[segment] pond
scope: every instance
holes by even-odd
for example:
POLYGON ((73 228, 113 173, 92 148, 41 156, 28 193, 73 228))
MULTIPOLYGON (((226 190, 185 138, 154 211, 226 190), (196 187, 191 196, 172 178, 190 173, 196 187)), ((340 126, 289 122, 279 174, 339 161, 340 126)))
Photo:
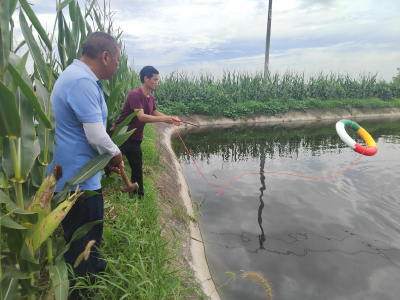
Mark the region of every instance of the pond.
MULTIPOLYGON (((370 121, 362 120, 357 122, 368 131, 378 144, 378 153, 373 157, 364 156, 349 170, 337 177, 314 179, 275 174, 254 174, 246 175, 234 181, 217 197, 218 190, 206 183, 190 158, 178 137, 172 138, 172 146, 180 162, 190 189, 192 200, 201 204, 198 219, 204 242, 208 265, 223 300, 267 299, 266 290, 262 282, 243 278, 241 270, 256 272, 267 280, 272 290, 272 299, 321 299, 325 300, 352 299, 399 299, 400 291, 400 158, 400 119, 370 121), (225 272, 236 273, 235 280, 227 281, 233 276, 225 272)), ((220 189, 234 178, 246 172, 283 172, 314 177, 327 176, 337 174, 350 167, 360 156, 341 141, 335 130, 335 123, 312 122, 269 125, 199 128, 183 133, 182 137, 204 177, 220 189)), ((351 129, 347 131, 359 144, 364 144, 351 129)))

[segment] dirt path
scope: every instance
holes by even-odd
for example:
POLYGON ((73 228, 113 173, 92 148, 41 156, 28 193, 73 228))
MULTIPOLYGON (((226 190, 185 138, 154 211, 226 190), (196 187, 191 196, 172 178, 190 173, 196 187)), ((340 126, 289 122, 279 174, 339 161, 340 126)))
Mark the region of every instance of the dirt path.
MULTIPOLYGON (((189 189, 181 167, 171 147, 171 136, 176 133, 171 125, 157 123, 153 125, 161 135, 161 142, 159 145, 161 153, 161 164, 165 167, 165 171, 159 174, 158 178, 159 182, 159 197, 165 201, 163 206, 164 214, 164 218, 171 223, 181 232, 185 232, 183 240, 182 251, 183 257, 182 262, 183 268, 189 268, 197 279, 204 293, 208 295, 213 300, 219 300, 220 296, 216 290, 213 280, 207 280, 211 277, 207 262, 203 243, 195 240, 203 241, 197 222, 187 216, 193 216, 193 211, 192 202, 189 189)), ((274 116, 255 116, 245 120, 234 120, 226 118, 213 119, 198 115, 194 115, 189 117, 181 116, 182 120, 202 126, 214 125, 252 124, 261 123, 294 123, 315 121, 334 121, 342 119, 349 119, 355 121, 362 119, 373 119, 380 118, 384 119, 400 117, 400 109, 361 110, 355 109, 351 111, 342 109, 339 110, 323 111, 316 110, 303 112, 291 112, 274 116)), ((184 125, 179 128, 179 132, 195 127, 190 125, 184 125)))

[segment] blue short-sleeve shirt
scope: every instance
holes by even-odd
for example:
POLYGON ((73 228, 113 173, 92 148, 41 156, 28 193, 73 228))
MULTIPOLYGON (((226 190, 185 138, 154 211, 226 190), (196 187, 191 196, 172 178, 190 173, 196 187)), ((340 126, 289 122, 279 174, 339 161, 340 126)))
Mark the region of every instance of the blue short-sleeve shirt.
MULTIPOLYGON (((47 173, 49 174, 57 163, 61 164, 63 171, 63 176, 58 183, 56 188, 56 192, 60 192, 67 180, 71 178, 88 162, 100 154, 89 144, 84 131, 82 123, 103 122, 106 129, 107 117, 108 113, 100 81, 86 64, 78 60, 74 60, 72 64, 66 68, 55 83, 51 96, 51 100, 55 113, 56 120, 55 131, 55 143, 54 158, 52 164, 47 167, 47 173)), ((81 190, 93 190, 100 189, 101 171, 91 178, 87 180, 79 185, 81 190)), ((73 191, 76 186, 70 187, 73 191)))

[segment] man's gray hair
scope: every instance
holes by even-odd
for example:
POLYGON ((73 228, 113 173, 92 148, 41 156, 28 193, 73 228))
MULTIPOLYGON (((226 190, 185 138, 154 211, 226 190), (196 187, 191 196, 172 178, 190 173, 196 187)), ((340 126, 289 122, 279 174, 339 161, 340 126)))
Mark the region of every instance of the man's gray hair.
POLYGON ((119 48, 120 48, 118 43, 115 38, 108 34, 104 32, 93 32, 86 40, 83 45, 82 55, 85 55, 92 59, 96 59, 100 57, 103 52, 106 51, 112 56, 114 56, 119 48))

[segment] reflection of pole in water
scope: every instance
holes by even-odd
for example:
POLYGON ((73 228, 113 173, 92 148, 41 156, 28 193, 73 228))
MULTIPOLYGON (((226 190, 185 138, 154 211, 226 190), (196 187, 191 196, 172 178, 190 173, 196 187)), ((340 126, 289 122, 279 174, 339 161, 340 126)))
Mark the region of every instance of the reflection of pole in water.
POLYGON ((259 201, 260 199, 260 205, 258 211, 258 221, 261 231, 261 235, 259 235, 260 250, 261 249, 265 249, 263 245, 263 244, 266 239, 262 225, 262 213, 264 206, 263 197, 263 193, 266 189, 265 181, 265 177, 263 173, 264 172, 265 162, 266 157, 265 154, 265 147, 261 146, 263 147, 260 150, 260 179, 261 183, 260 194, 259 201))

